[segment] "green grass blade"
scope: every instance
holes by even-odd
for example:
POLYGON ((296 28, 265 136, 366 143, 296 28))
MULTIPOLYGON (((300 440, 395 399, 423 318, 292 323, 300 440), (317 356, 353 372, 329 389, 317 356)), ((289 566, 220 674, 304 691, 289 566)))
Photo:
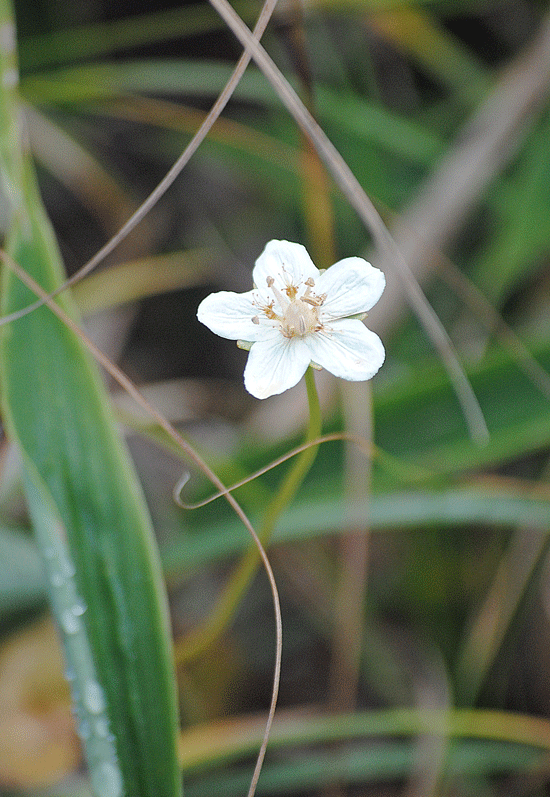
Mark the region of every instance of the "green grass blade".
MULTIPOLYGON (((46 308, 42 308, 7 328, 2 341, 2 375, 4 411, 10 433, 47 484, 65 526, 76 569, 79 592, 88 608, 85 620, 100 680, 108 698, 109 711, 127 791, 133 795, 176 795, 179 779, 175 756, 176 717, 172 670, 162 585, 147 512, 125 452, 114 431, 107 400, 93 366, 77 339, 46 308)), ((56 287, 50 248, 42 235, 33 210, 30 230, 18 226, 12 230, 9 247, 13 256, 50 291, 56 287)), ((4 281, 4 312, 12 312, 30 303, 35 297, 8 273, 4 281)))
MULTIPOLYGON (((189 37, 221 28, 219 16, 207 6, 197 4, 187 7, 169 9, 158 12, 131 16, 95 24, 74 26, 70 28, 24 38, 20 47, 22 69, 36 69, 48 64, 56 64, 113 53, 124 49, 176 38, 189 37)), ((249 3, 235 3, 247 21, 254 17, 255 10, 249 3)))
MULTIPOLYGON (((319 497, 313 503, 310 497, 298 500, 285 514, 278 525, 273 536, 273 544, 286 544, 341 533, 344 516, 349 527, 368 523, 372 532, 401 531, 424 527, 455 528, 459 525, 488 524, 509 529, 520 522, 528 523, 542 534, 547 533, 550 514, 550 506, 547 500, 501 491, 491 491, 488 495, 480 489, 460 489, 393 492, 383 495, 375 495, 367 501, 355 501, 352 507, 339 497, 319 497)), ((197 568, 208 563, 239 554, 250 544, 238 524, 232 517, 216 523, 212 521, 182 533, 178 539, 164 546, 162 554, 165 568, 169 573, 184 572, 189 575, 197 568)))
MULTIPOLYGON (((26 477, 27 495, 43 556, 48 561, 52 590, 62 576, 75 592, 64 596, 65 603, 53 599, 60 627, 66 627, 70 602, 82 601, 83 615, 74 614, 67 636, 75 635, 74 626, 81 628, 91 656, 71 656, 82 683, 94 683, 92 703, 104 729, 113 734, 122 781, 105 776, 105 755, 97 756, 94 745, 86 751, 97 796, 176 797, 182 790, 176 751, 177 712, 165 590, 148 512, 128 454, 117 432, 97 367, 76 335, 67 329, 45 306, 17 321, 1 328, 0 346, 3 417, 9 436, 21 449, 26 477), (57 544, 45 550, 43 531, 57 544), (61 553, 62 537, 66 537, 67 554, 61 553)), ((45 290, 52 291, 62 282, 63 274, 57 245, 39 199, 31 163, 20 147, 19 110, 16 92, 15 52, 5 35, 2 56, 3 91, 0 108, 0 157, 5 193, 9 200, 10 223, 5 247, 12 259, 28 272, 45 290)), ((5 267, 3 271, 2 311, 8 314, 29 304, 37 298, 5 267)), ((0 3, 0 24, 12 30, 10 9, 5 2, 0 3)), ((74 306, 67 295, 59 303, 74 317, 74 306)), ((80 655, 85 643, 76 648, 80 655)))
MULTIPOLYGON (((410 741, 380 741, 374 746, 365 746, 358 749, 348 747, 334 755, 327 751, 306 753, 297 760, 285 760, 267 764, 257 791, 258 796, 269 795, 276 797, 287 795, 291 797, 301 790, 325 788, 335 783, 360 786, 366 783, 375 784, 409 777, 414 768, 416 749, 410 741)), ((454 779, 492 776, 526 772, 541 765, 544 757, 540 752, 514 745, 486 742, 468 742, 462 740, 451 745, 446 762, 445 773, 454 779)), ((223 792, 224 797, 239 797, 246 788, 246 772, 237 769, 205 776, 191 784, 188 791, 189 797, 209 797, 223 792)))

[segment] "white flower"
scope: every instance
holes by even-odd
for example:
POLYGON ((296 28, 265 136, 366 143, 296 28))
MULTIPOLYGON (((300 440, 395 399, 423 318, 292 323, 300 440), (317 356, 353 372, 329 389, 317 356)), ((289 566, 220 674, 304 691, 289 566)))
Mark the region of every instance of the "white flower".
POLYGON ((385 276, 362 258, 352 257, 341 260, 322 273, 316 268, 304 246, 286 241, 271 240, 257 260, 253 272, 254 290, 241 294, 224 291, 208 295, 200 304, 197 315, 199 320, 219 336, 238 341, 241 347, 251 349, 244 373, 245 388, 254 396, 261 399, 281 393, 297 384, 309 366, 322 367, 338 377, 354 381, 367 380, 374 376, 384 362, 385 352, 380 338, 363 325, 361 318, 379 299, 385 287, 385 276))

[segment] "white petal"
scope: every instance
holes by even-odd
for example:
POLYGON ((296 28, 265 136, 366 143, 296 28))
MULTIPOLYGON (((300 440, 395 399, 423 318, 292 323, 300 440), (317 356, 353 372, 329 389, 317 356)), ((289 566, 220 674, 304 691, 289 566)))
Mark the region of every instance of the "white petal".
POLYGON ((200 322, 204 324, 213 332, 222 337, 233 340, 255 341, 274 331, 262 325, 256 324, 251 320, 258 315, 258 309, 253 302, 255 292, 251 291, 241 294, 232 292, 222 291, 208 295, 200 304, 197 311, 197 316, 200 322))
POLYGON ((244 373, 244 381, 246 389, 255 397, 261 399, 283 392, 297 384, 305 372, 311 360, 308 348, 300 338, 285 338, 278 331, 276 337, 254 343, 250 351, 244 373))
POLYGON ((256 261, 253 273, 253 281, 260 291, 264 291, 268 277, 272 277, 275 281, 275 286, 282 291, 286 285, 291 284, 296 286, 310 277, 316 280, 319 275, 319 271, 313 263, 307 251, 303 245, 286 241, 271 240, 266 246, 263 252, 256 261))
POLYGON ((367 380, 374 376, 384 362, 385 352, 383 345, 378 335, 366 328, 362 322, 356 319, 345 319, 333 323, 327 330, 307 336, 305 339, 311 355, 311 360, 336 376, 351 381, 362 381, 367 380))
POLYGON ((385 286, 385 278, 382 272, 360 257, 350 257, 337 262, 321 275, 315 284, 315 291, 317 295, 326 293, 327 297, 321 309, 321 318, 325 320, 343 318, 365 312, 372 308, 381 296, 385 286))

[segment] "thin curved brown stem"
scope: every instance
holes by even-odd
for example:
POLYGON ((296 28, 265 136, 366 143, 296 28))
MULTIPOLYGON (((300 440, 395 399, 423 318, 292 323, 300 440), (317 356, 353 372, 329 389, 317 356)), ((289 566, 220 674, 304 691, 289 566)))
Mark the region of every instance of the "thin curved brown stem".
POLYGON ((221 491, 215 493, 207 498, 195 503, 188 503, 181 500, 181 492, 189 480, 190 475, 187 471, 174 488, 173 496, 176 503, 181 507, 187 510, 194 510, 205 506, 247 484, 282 464, 286 461, 308 449, 326 442, 341 440, 353 443, 369 457, 373 451, 373 444, 362 437, 344 432, 331 433, 313 438, 289 451, 253 473, 221 491))

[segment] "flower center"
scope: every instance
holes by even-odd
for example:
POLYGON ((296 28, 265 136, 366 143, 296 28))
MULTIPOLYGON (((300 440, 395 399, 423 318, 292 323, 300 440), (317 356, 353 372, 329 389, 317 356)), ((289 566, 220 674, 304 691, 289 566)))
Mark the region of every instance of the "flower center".
POLYGON ((293 299, 285 309, 284 315, 281 321, 281 331, 284 336, 290 338, 296 336, 303 336, 309 333, 317 331, 320 327, 318 317, 318 312, 317 308, 309 305, 301 299, 293 299))
MULTIPOLYGON (((323 327, 319 319, 319 309, 326 298, 326 294, 317 296, 311 292, 315 282, 310 277, 304 283, 306 288, 302 295, 298 297, 299 287, 289 283, 284 289, 285 296, 275 285, 274 277, 267 277, 267 284, 281 307, 282 315, 278 315, 273 309, 274 301, 261 308, 269 320, 276 321, 283 336, 287 338, 300 337, 320 331, 323 327)), ((259 324, 259 319, 256 315, 252 320, 259 324)))

